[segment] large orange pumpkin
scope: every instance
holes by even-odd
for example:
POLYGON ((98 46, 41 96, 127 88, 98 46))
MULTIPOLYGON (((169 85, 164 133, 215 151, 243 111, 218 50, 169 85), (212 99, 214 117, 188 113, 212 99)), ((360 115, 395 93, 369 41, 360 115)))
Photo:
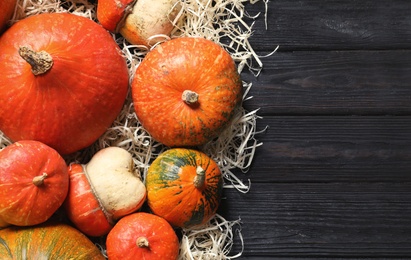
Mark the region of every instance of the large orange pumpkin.
POLYGON ((218 207, 221 198, 223 181, 220 169, 214 160, 205 154, 197 150, 180 148, 174 148, 164 152, 157 157, 149 167, 146 178, 147 196, 147 201, 149 206, 153 213, 162 217, 174 226, 179 227, 188 228, 205 223, 213 217, 218 207))
POLYGON ((119 220, 107 236, 106 245, 108 258, 111 260, 132 260, 136 259, 153 260, 176 260, 179 253, 179 242, 176 233, 167 221, 160 217, 149 213, 139 212, 126 216, 119 220))
POLYGON ((22 140, 8 146, 0 151, 0 227, 9 224, 20 226, 27 226, 42 223, 49 219, 63 203, 68 193, 69 181, 67 166, 63 158, 55 150, 40 142, 29 140, 22 140))
POLYGON ((17 1, 18 0, 1 0, 0 3, 0 33, 1 33, 7 28, 9 20, 12 18, 15 8, 17 1))
POLYGON ((103 260, 105 259, 100 250, 84 235, 79 231, 72 227, 64 224, 54 223, 45 223, 41 225, 28 227, 10 227, 0 230, 0 259, 5 260, 28 259, 48 259, 53 260, 74 259, 103 260))
POLYGON ((5 32, 0 39, 0 129, 13 141, 27 139, 40 141, 52 147, 62 154, 72 153, 90 145, 111 125, 123 106, 128 89, 128 71, 126 62, 112 36, 98 24, 86 18, 66 13, 45 13, 26 18, 16 23, 5 32))
POLYGON ((222 48, 214 42, 201 38, 183 37, 164 42, 147 54, 137 69, 132 84, 132 98, 138 118, 147 131, 158 141, 168 146, 174 147, 202 145, 218 135, 227 125, 233 117, 236 108, 241 104, 242 96, 242 84, 234 62, 230 55, 222 48))

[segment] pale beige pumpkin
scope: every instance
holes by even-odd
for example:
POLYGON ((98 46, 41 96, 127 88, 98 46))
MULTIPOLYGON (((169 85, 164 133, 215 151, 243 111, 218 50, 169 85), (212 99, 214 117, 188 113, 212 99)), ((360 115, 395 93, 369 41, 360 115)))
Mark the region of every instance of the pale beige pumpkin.
POLYGON ((142 45, 147 47, 152 46, 160 41, 169 36, 174 27, 173 21, 180 18, 178 15, 181 8, 181 3, 177 0, 159 0, 155 1, 147 0, 140 0, 136 1, 130 0, 99 0, 97 7, 97 18, 104 28, 114 33, 120 33, 130 43, 136 45, 142 45))
POLYGON ((99 236, 106 235, 120 218, 136 211, 141 208, 146 198, 146 189, 140 177, 140 174, 135 170, 133 159, 130 153, 124 149, 117 147, 109 147, 103 149, 96 153, 88 163, 83 165, 77 164, 69 165, 70 187, 67 198, 64 204, 67 214, 69 218, 79 230, 90 236, 99 236))

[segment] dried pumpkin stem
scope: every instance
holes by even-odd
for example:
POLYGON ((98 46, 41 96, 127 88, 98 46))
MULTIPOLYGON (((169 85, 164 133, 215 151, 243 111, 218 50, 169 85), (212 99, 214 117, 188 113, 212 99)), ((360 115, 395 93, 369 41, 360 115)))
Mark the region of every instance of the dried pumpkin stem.
POLYGON ((50 54, 44 51, 37 52, 27 47, 24 46, 19 48, 19 55, 27 62, 31 65, 32 73, 37 76, 46 73, 53 65, 53 60, 50 54))
POLYGON ((148 248, 149 246, 149 242, 147 238, 145 237, 139 237, 138 239, 137 237, 136 243, 139 248, 148 248))
POLYGON ((198 166, 196 170, 196 175, 194 179, 194 186, 198 189, 200 189, 204 187, 205 183, 205 170, 200 166, 198 166))
POLYGON ((184 90, 184 92, 182 94, 182 100, 189 105, 196 104, 198 101, 199 96, 196 92, 189 90, 184 90))
POLYGON ((48 176, 47 173, 44 173, 40 176, 35 176, 32 181, 35 186, 39 186, 43 184, 46 177, 48 176))

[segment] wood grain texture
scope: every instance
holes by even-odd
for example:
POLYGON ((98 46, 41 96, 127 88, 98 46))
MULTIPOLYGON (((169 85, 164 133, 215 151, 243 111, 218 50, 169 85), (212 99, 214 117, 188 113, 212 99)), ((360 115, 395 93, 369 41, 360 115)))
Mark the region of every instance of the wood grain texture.
MULTIPOLYGON (((224 200, 220 209, 229 219, 236 219, 241 218, 245 247, 244 256, 305 256, 362 257, 367 256, 390 257, 407 257, 411 255, 411 227, 409 217, 411 213, 411 196, 410 183, 377 183, 365 185, 361 183, 342 183, 324 184, 320 183, 302 184, 289 184, 255 183, 251 192, 247 194, 241 194, 234 190, 225 189, 226 200, 224 200)), ((234 251, 240 250, 240 245, 237 239, 234 251)))
POLYGON ((248 173, 238 175, 244 180, 249 179, 254 182, 292 183, 297 182, 305 183, 310 182, 398 182, 411 181, 411 116, 405 116, 306 116, 266 116, 258 122, 260 128, 268 126, 267 130, 255 137, 264 144, 257 149, 254 161, 248 173))
MULTIPOLYGON (((242 75, 243 79, 254 84, 249 95, 254 97, 244 103, 246 110, 259 109, 258 114, 264 118, 257 121, 258 129, 269 128, 255 137, 264 144, 258 148, 248 173, 237 173, 243 181, 251 180, 250 193, 243 194, 233 189, 225 189, 220 213, 228 219, 235 220, 240 217, 242 221, 241 231, 245 246, 242 259, 264 260, 277 259, 411 259, 411 164, 411 35, 411 2, 404 0, 384 1, 333 0, 329 1, 311 0, 293 1, 277 0, 268 2, 267 25, 266 30, 262 13, 255 23, 251 44, 259 55, 265 55, 279 45, 277 53, 262 59, 264 66, 258 79, 245 71, 242 75)), ((264 10, 264 1, 246 7, 252 16, 264 10)), ((241 249, 238 236, 232 254, 241 249)))
POLYGON ((268 58, 264 59, 264 68, 258 79, 249 74, 243 74, 243 79, 254 84, 249 94, 254 97, 243 105, 250 110, 260 108, 260 115, 388 115, 403 115, 411 113, 411 51, 398 50, 400 51, 343 51, 305 52, 279 52, 268 58))
POLYGON ((261 19, 257 19, 254 28, 254 36, 250 42, 256 43, 254 49, 263 53, 273 49, 273 46, 279 45, 281 51, 310 50, 374 50, 409 49, 411 40, 411 18, 409 14, 411 9, 411 2, 407 0, 379 1, 367 0, 362 1, 356 0, 332 0, 326 1, 314 0, 291 1, 287 0, 268 1, 267 8, 267 29, 263 15, 264 5, 263 1, 258 2, 254 5, 246 5, 248 12, 252 15, 260 14, 261 19))

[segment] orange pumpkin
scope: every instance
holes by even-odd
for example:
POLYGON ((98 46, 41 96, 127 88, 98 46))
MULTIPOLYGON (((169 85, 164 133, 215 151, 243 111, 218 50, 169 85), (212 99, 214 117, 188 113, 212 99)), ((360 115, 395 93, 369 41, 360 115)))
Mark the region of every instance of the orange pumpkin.
POLYGON ((36 225, 44 222, 50 218, 63 203, 67 195, 69 183, 67 168, 65 161, 55 150, 40 142, 28 140, 23 140, 8 146, 0 151, 0 226, 5 226, 9 224, 20 226, 36 225))
POLYGON ((159 259, 164 260, 176 260, 179 253, 179 242, 176 233, 167 221, 160 217, 149 213, 139 212, 126 216, 119 220, 107 236, 106 245, 108 258, 111 260, 132 260, 136 259, 155 260, 159 259))
POLYGON ((128 69, 125 60, 112 36, 98 24, 89 19, 72 14, 64 13, 45 13, 26 18, 16 23, 1 36, 0 44, 0 129, 11 139, 15 141, 27 139, 40 141, 52 147, 62 154, 72 153, 88 146, 98 139, 114 121, 123 106, 128 89, 128 69))
POLYGON ((214 216, 219 205, 221 198, 223 182, 221 172, 215 161, 205 154, 197 150, 180 148, 175 148, 166 151, 159 155, 149 167, 146 178, 147 196, 148 205, 153 213, 162 217, 174 226, 177 227, 189 228, 193 226, 204 224, 214 216))
POLYGON ((128 15, 133 6, 136 1, 134 0, 99 0, 97 7, 97 18, 101 25, 106 29, 114 33, 117 33, 121 24, 126 16, 128 15))
POLYGON ((99 202, 95 197, 91 186, 84 172, 84 167, 80 164, 70 164, 69 169, 70 183, 68 195, 64 203, 64 207, 66 211, 67 216, 80 231, 89 236, 101 236, 105 235, 110 231, 114 224, 115 223, 108 219, 99 202))
POLYGON ((136 1, 130 0, 99 0, 97 7, 97 18, 104 28, 114 33, 120 33, 129 43, 136 45, 151 46, 164 39, 164 36, 169 36, 174 26, 172 22, 176 19, 181 7, 178 0, 159 0, 155 1, 147 0, 140 0, 136 1))
POLYGON ((140 177, 139 172, 135 170, 134 164, 132 156, 127 150, 117 147, 108 147, 98 151, 86 165, 74 164, 69 165, 70 185, 68 195, 64 204, 68 217, 80 231, 90 236, 99 236, 106 235, 117 220, 126 215, 136 211, 141 208, 146 198, 146 188, 140 177))
POLYGON ((17 1, 18 0, 1 0, 0 3, 0 33, 2 33, 7 27, 9 22, 13 15, 17 1))
POLYGON ((77 230, 70 226, 64 224, 52 223, 45 223, 41 225, 28 227, 10 227, 0 230, 0 258, 4 260, 23 259, 76 259, 101 260, 105 259, 101 252, 87 237, 77 230))
POLYGON ((225 128, 232 118, 237 107, 241 105, 242 95, 242 84, 234 62, 230 55, 222 48, 214 42, 202 38, 182 37, 163 43, 147 54, 137 69, 132 84, 132 98, 138 118, 146 130, 158 141, 168 146, 175 147, 202 145, 214 138, 225 128))

